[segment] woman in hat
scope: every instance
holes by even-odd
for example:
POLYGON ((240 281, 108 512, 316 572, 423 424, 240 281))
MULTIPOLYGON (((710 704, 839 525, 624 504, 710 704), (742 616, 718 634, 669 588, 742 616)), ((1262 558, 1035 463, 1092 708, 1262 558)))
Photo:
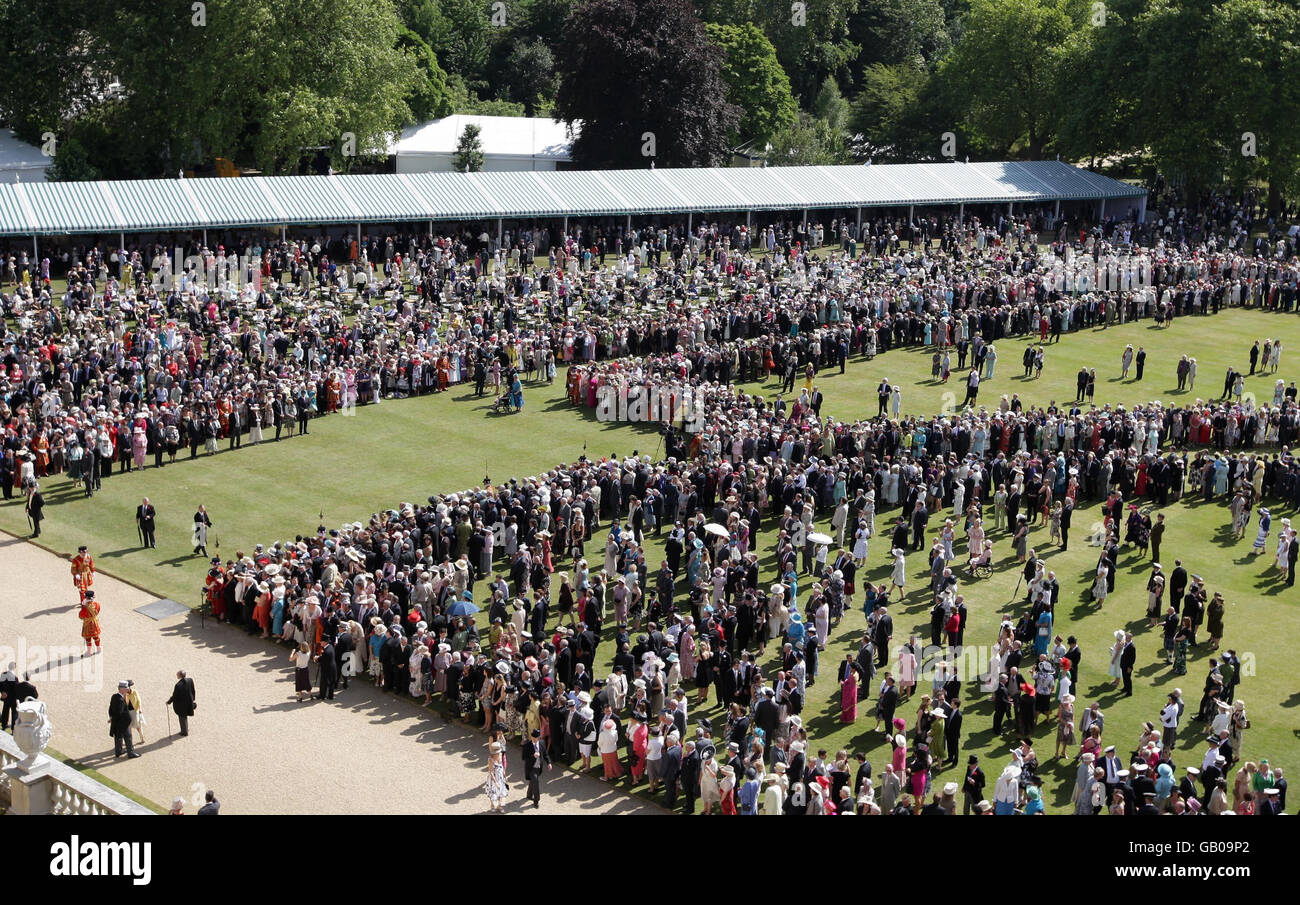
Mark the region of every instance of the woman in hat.
MULTIPOLYGON (((1063 758, 1068 754, 1068 748, 1075 743, 1075 735, 1074 706, 1075 697, 1071 694, 1066 694, 1061 699, 1058 707, 1056 744, 1054 753, 1054 757, 1063 758)), ((1062 671, 1068 674, 1067 670, 1062 671)))
POLYGON ((261 627, 262 631, 261 638, 270 638, 272 593, 269 585, 265 581, 256 585, 256 597, 252 615, 254 624, 261 627))
POLYGON ((697 696, 694 703, 695 707, 702 707, 707 701, 710 684, 714 681, 714 655, 707 637, 701 637, 698 646, 697 662, 695 668, 695 683, 697 691, 697 696))
POLYGON ((302 702, 304 692, 310 696, 312 688, 309 673, 309 665, 311 661, 311 650, 305 642, 299 642, 298 647, 290 653, 290 660, 295 670, 295 687, 298 702, 302 702))
POLYGON ((503 813, 502 807, 508 796, 509 787, 506 781, 503 754, 503 747, 501 742, 495 741, 489 745, 489 762, 487 766, 487 779, 485 783, 485 792, 489 800, 492 811, 496 813, 503 813))
POLYGON ((891 576, 892 586, 898 588, 900 597, 905 596, 906 565, 905 552, 899 548, 895 548, 892 552, 894 559, 894 564, 891 576))
POLYGON ((1221 592, 1216 592, 1207 607, 1206 618, 1206 624, 1209 635, 1211 648, 1217 650, 1224 631, 1223 618, 1225 607, 1221 592))
POLYGON ((603 722, 597 741, 597 745, 602 761, 604 771, 603 776, 604 780, 610 782, 615 781, 623 776, 623 768, 618 758, 619 743, 616 724, 613 719, 608 719, 603 722))

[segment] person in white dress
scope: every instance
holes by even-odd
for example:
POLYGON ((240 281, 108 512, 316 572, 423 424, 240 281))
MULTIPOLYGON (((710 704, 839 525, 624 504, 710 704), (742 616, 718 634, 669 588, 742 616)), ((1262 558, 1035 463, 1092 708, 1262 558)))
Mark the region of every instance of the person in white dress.
POLYGON ((906 573, 906 563, 905 554, 903 550, 896 548, 891 552, 894 558, 894 565, 891 578, 893 585, 899 589, 901 594, 904 590, 906 573))
POLYGON ((1122 676, 1121 661, 1124 645, 1125 632, 1118 629, 1114 634, 1114 645, 1109 649, 1110 657, 1107 673, 1113 680, 1112 685, 1118 685, 1122 676))
POLYGON ((870 532, 865 522, 860 520, 854 535, 855 540, 854 544, 853 555, 857 565, 862 565, 866 560, 868 556, 868 539, 870 536, 870 532))
POLYGON ((1098 604, 1099 608, 1103 605, 1108 593, 1108 577, 1106 568, 1102 567, 1097 570, 1096 577, 1092 589, 1092 595, 1098 604))
POLYGON ((1288 570, 1288 552, 1290 524, 1290 518, 1283 518, 1281 521, 1281 527, 1278 534, 1275 555, 1275 568, 1282 571, 1288 570))

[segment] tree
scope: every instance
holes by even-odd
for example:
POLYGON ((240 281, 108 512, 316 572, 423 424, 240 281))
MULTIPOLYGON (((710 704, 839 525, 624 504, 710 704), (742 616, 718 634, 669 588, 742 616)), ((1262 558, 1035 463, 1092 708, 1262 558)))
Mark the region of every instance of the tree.
POLYGON ((508 58, 505 81, 511 100, 522 104, 525 116, 534 116, 553 99, 556 85, 554 57, 549 47, 540 40, 525 41, 521 40, 513 44, 508 58))
POLYGON ((931 65, 947 53, 952 43, 943 4, 938 0, 859 0, 856 11, 849 17, 849 38, 862 48, 856 63, 865 68, 877 63, 905 63, 915 66, 931 65))
POLYGON ((1066 0, 972 0, 960 40, 939 67, 943 78, 962 101, 962 121, 973 137, 1003 155, 1017 149, 1032 159, 1040 158, 1055 136, 1055 120, 1057 113, 1058 66, 1062 47, 1076 27, 1067 10, 1066 0))
POLYGON ((843 134, 834 130, 828 122, 801 112, 797 121, 774 135, 767 150, 767 162, 772 165, 834 165, 851 163, 852 159, 843 134))
POLYGON ((482 148, 480 139, 481 129, 478 125, 471 123, 466 125, 458 140, 456 151, 453 160, 453 168, 459 172, 476 172, 482 170, 485 158, 482 148))
POLYGON ((1280 211, 1282 192, 1300 189, 1300 47, 1300 13, 1294 5, 1273 0, 1229 0, 1215 7, 1203 57, 1210 80, 1220 89, 1222 99, 1211 108, 1223 121, 1213 124, 1221 145, 1226 145, 1225 169, 1238 185, 1261 178, 1268 186, 1268 212, 1274 216, 1280 211))
POLYGON ((852 103, 849 120, 850 128, 858 137, 857 153, 876 162, 914 162, 940 159, 942 133, 949 130, 957 133, 959 148, 969 144, 961 130, 952 126, 957 119, 938 79, 924 69, 910 63, 899 63, 891 65, 877 64, 864 69, 861 89, 852 103))
POLYGON ((111 80, 108 51, 90 29, 103 12, 92 0, 43 0, 38 4, 25 0, 0 0, 0 120, 13 128, 20 139, 37 144, 46 130, 61 132, 64 121, 99 101, 111 80))
POLYGON ((776 132, 794 123, 798 113, 788 77, 777 59, 775 50, 762 31, 752 24, 738 25, 721 25, 709 23, 705 26, 709 37, 724 53, 722 76, 727 85, 729 99, 742 110, 737 132, 731 139, 733 144, 749 141, 764 143, 776 132))
POLYGON ((584 167, 642 168, 652 161, 664 166, 709 166, 721 164, 729 154, 728 140, 739 123, 740 109, 726 99, 726 85, 721 76, 722 51, 711 43, 688 0, 588 0, 575 8, 566 21, 556 67, 560 78, 554 110, 556 116, 570 124, 581 122, 581 130, 571 149, 575 164, 584 167))
POLYGON ((446 116, 454 112, 453 98, 446 74, 439 65, 434 51, 421 36, 410 28, 400 27, 397 47, 408 52, 423 76, 405 99, 415 122, 421 122, 446 116))

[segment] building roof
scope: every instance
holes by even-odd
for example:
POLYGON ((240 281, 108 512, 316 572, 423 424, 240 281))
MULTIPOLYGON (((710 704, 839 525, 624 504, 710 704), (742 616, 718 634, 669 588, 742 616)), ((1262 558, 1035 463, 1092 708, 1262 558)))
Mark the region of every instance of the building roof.
POLYGON ((539 117, 482 116, 458 114, 406 128, 390 149, 390 153, 400 157, 417 156, 450 155, 455 153, 459 140, 466 126, 472 124, 480 126, 480 147, 485 155, 500 157, 535 158, 563 161, 569 161, 571 140, 565 123, 539 117))
POLYGON ((0 235, 50 235, 80 233, 157 232, 205 228, 467 220, 779 210, 1124 199, 1145 197, 1144 189, 1056 161, 1029 162, 918 164, 855 166, 386 174, 52 183, 0 184, 0 235))

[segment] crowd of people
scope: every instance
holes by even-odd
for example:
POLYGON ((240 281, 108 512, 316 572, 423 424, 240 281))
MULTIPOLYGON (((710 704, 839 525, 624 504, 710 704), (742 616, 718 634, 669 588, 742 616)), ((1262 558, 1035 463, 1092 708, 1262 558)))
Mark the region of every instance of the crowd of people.
MULTIPOLYGON (((1091 709, 1074 729, 1073 704, 1080 650, 1053 633, 1060 583, 1027 546, 1028 528, 1042 519, 1064 550, 1075 504, 1104 500, 1104 521, 1089 539, 1099 546, 1099 602, 1114 590, 1116 549, 1158 529, 1138 522, 1119 540, 1127 505, 1163 505, 1190 490, 1211 497, 1300 498, 1300 465, 1285 452, 1300 424, 1293 386, 1263 406, 1239 394, 1177 406, 1025 406, 1015 393, 981 406, 979 383, 994 379, 998 339, 1037 334, 1042 348, 1075 330, 1152 316, 1165 323, 1239 303, 1291 310, 1299 270, 1294 259, 1211 232, 1197 247, 1173 243, 1173 212, 1150 248, 1133 244, 1142 228, 1122 222, 1071 235, 1065 225, 1044 253, 1024 221, 871 223, 863 233, 832 223, 836 253, 814 251, 827 237, 781 225, 749 234, 736 224, 556 244, 546 269, 527 264, 537 247, 522 237, 490 254, 453 238, 365 247, 348 270, 301 244, 264 256, 263 288, 155 292, 140 259, 110 277, 100 255, 78 263, 60 300, 20 260, 18 292, 2 300, 19 329, 5 328, 4 491, 38 492, 40 479, 72 467, 91 492, 116 459, 125 470, 189 450, 279 439, 322 413, 474 381, 480 394, 519 373, 550 382, 561 365, 575 406, 656 393, 670 431, 663 456, 563 463, 546 474, 446 495, 211 561, 205 588, 213 614, 291 647, 297 693, 329 699, 362 675, 389 691, 447 707, 493 736, 487 793, 495 809, 505 797, 506 741, 517 738, 532 781, 546 764, 602 761, 605 779, 645 780, 666 805, 726 813, 954 813, 959 792, 966 812, 1042 813, 1044 786, 1029 736, 1041 717, 1055 714, 1061 751, 1080 745, 1076 813, 1277 813, 1286 803, 1281 771, 1256 768, 1230 810, 1221 792, 1249 721, 1230 717, 1194 779, 1172 785, 1174 746, 1160 731, 1137 746, 1125 769, 1091 709), (902 415, 897 385, 881 381, 879 414, 847 423, 821 417, 817 372, 900 346, 932 346, 945 380, 955 353, 968 390, 961 408, 932 416, 902 415), (973 683, 944 659, 935 672, 916 636, 896 644, 891 609, 914 593, 932 604, 932 646, 955 660, 966 639, 967 587, 992 560, 994 539, 1008 541, 1027 582, 1026 612, 1001 619, 993 656, 973 683), (848 723, 876 689, 876 717, 893 755, 876 776, 863 756, 817 749, 801 717, 829 635, 860 594, 868 628, 838 669, 841 719, 848 723), (1014 727, 1021 741, 990 795, 975 757, 959 783, 939 776, 960 761, 963 696, 991 695, 997 732, 1014 727), (930 573, 909 591, 905 553, 930 543, 930 573), (770 402, 732 384, 780 373, 783 393, 770 402), (871 546, 893 566, 888 585, 862 582, 871 546), (688 718, 713 693, 726 712, 725 726, 688 718), (334 289, 362 288, 358 315, 350 321, 334 289), (663 561, 647 562, 645 536, 666 537, 663 561), (759 553, 771 551, 778 580, 760 583, 759 553), (597 676, 598 649, 614 650, 610 672, 597 676), (910 728, 899 707, 918 696, 920 707, 910 728), (929 695, 916 689, 924 673, 936 675, 929 695), (277 281, 288 260, 296 285, 277 281)), ((1198 712, 1218 725, 1240 678, 1229 651, 1198 712)), ((1187 602, 1172 639, 1175 656, 1201 626, 1187 602)), ((1131 690, 1132 636, 1111 651, 1117 677, 1131 690)), ((1204 602, 1200 581, 1185 597, 1204 602)))

